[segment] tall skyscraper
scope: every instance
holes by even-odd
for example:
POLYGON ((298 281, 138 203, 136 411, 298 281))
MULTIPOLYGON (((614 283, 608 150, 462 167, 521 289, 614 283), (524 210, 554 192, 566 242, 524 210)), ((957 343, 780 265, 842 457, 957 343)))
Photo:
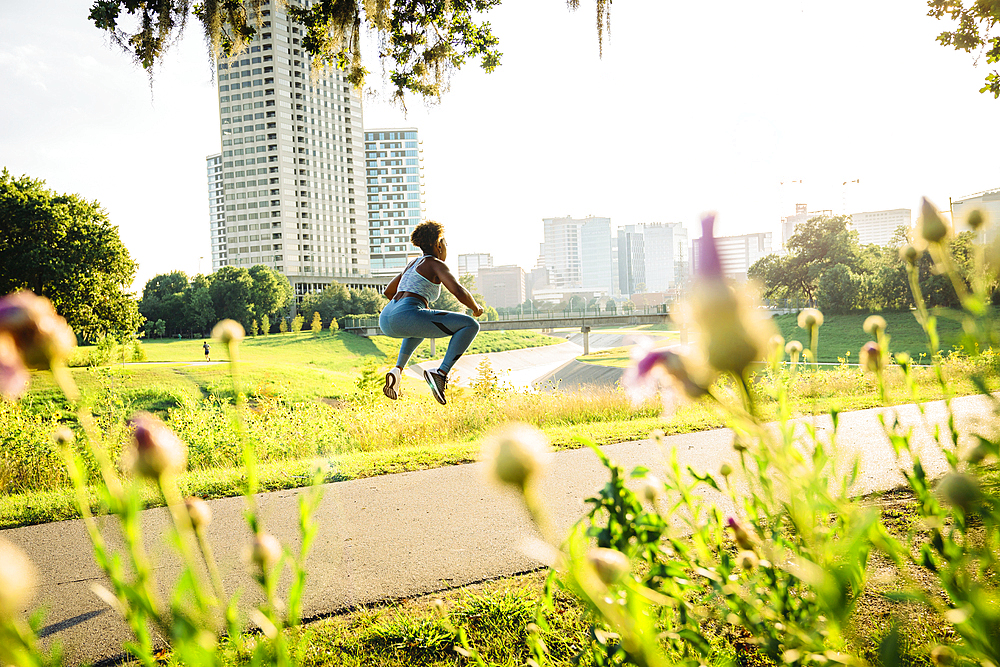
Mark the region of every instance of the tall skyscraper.
MULTIPOLYGON (((301 45, 301 30, 290 23, 281 4, 264 0, 262 26, 244 53, 220 60, 217 65, 225 220, 213 219, 212 239, 224 236, 225 243, 213 241, 212 267, 264 264, 287 276, 298 296, 321 289, 335 281, 357 288, 380 284, 370 275, 367 210, 360 200, 365 191, 359 164, 363 143, 361 98, 341 72, 314 68, 301 45)), ((292 5, 301 5, 303 0, 288 0, 292 5)), ((216 188, 212 202, 218 199, 216 188)))
POLYGON ((612 271, 612 239, 610 218, 592 216, 581 219, 568 217, 543 219, 544 241, 540 247, 544 258, 544 268, 548 269, 550 286, 554 288, 581 288, 599 290, 607 294, 613 294, 615 286, 612 271))
POLYGON ((618 281, 620 294, 628 296, 640 293, 664 292, 682 287, 687 280, 689 263, 689 250, 687 231, 681 223, 651 223, 626 226, 619 230, 617 236, 618 281))
POLYGON ((377 276, 395 276, 405 267, 409 259, 418 256, 421 252, 410 243, 410 236, 414 229, 423 219, 423 170, 420 144, 416 127, 390 129, 366 129, 365 134, 365 176, 372 273, 377 276))

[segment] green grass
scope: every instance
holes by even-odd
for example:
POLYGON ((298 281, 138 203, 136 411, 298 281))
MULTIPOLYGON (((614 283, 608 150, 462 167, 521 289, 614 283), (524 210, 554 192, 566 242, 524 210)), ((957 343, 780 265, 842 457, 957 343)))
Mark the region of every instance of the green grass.
MULTIPOLYGON (((842 315, 825 315, 823 325, 819 331, 818 360, 822 362, 836 362, 840 359, 848 359, 856 364, 861 347, 873 337, 863 331, 863 323, 869 314, 847 314, 842 315)), ((890 346, 893 353, 908 352, 915 361, 928 356, 927 338, 913 312, 880 313, 887 323, 886 333, 891 337, 890 346)), ((946 353, 956 345, 962 332, 960 321, 947 312, 942 312, 937 319, 937 327, 941 340, 941 350, 946 353)), ((797 325, 797 314, 775 316, 774 321, 786 341, 799 340, 805 348, 809 347, 808 335, 797 325)))

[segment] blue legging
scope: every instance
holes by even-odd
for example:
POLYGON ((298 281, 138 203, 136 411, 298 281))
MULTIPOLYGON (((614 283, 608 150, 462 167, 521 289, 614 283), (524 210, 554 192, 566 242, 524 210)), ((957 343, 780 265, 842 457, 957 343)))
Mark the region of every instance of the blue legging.
POLYGON ((479 323, 470 316, 454 312, 433 310, 424 307, 423 301, 416 297, 405 297, 398 300, 389 302, 380 313, 379 324, 383 333, 391 337, 403 339, 396 366, 403 368, 418 345, 426 338, 452 337, 438 370, 446 375, 456 362, 469 347, 480 329, 479 323))

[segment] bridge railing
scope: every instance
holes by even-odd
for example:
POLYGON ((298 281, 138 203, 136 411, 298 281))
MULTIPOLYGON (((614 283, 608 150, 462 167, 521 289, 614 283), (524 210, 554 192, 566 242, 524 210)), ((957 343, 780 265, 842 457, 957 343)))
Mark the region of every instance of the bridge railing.
MULTIPOLYGON (((628 310, 604 311, 597 312, 591 309, 585 312, 578 310, 539 311, 524 313, 502 314, 494 321, 507 322, 565 320, 570 323, 578 323, 584 319, 589 319, 609 317, 624 317, 658 315, 669 316, 665 306, 657 306, 653 307, 637 308, 628 310)), ((344 318, 342 328, 348 329, 364 329, 375 328, 379 326, 378 318, 344 318)))

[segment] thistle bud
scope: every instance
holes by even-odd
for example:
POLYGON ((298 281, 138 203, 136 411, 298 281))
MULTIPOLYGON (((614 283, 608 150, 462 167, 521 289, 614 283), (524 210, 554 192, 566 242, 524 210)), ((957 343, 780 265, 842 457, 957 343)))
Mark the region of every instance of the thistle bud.
POLYGON ((250 562, 259 569, 263 575, 270 571, 282 556, 282 549, 280 543, 276 537, 270 534, 262 533, 254 537, 250 550, 250 562))
POLYGON ((803 346, 801 342, 797 340, 793 340, 788 342, 785 346, 785 351, 792 359, 796 358, 801 354, 803 350, 803 346))
POLYGON ((863 330, 869 334, 877 337, 880 332, 885 332, 887 325, 885 319, 878 315, 870 315, 865 321, 863 325, 863 330))
POLYGON ((663 489, 662 483, 656 476, 646 474, 643 480, 640 489, 641 496, 649 503, 655 503, 662 493, 663 489))
POLYGON ((918 227, 920 235, 923 239, 930 243, 938 243, 945 239, 948 234, 948 226, 940 216, 933 204, 925 198, 922 198, 921 213, 918 223, 918 227))
POLYGON ((186 459, 185 446, 173 432, 155 416, 147 413, 138 413, 129 420, 133 430, 132 448, 127 455, 128 467, 138 474, 153 479, 157 479, 166 474, 178 473, 183 470, 186 459))
POLYGON ((72 430, 64 426, 56 429, 52 434, 52 441, 57 447, 64 448, 69 446, 75 441, 75 436, 72 430))
POLYGON ((732 517, 728 517, 727 522, 727 526, 732 530, 735 543, 743 550, 750 551, 754 551, 754 546, 746 530, 732 517))
POLYGON ((65 319, 58 315, 49 300, 35 295, 29 291, 20 291, 0 299, 0 332, 5 332, 10 335, 25 365, 33 369, 47 370, 54 364, 64 361, 69 355, 76 344, 76 338, 65 319))
POLYGON ((861 366, 872 372, 877 372, 882 368, 883 364, 882 353, 877 343, 870 341, 861 348, 859 358, 861 366))
POLYGON ((798 314, 797 321, 799 327, 811 332, 815 329, 823 325, 824 321, 822 312, 814 308, 805 308, 798 314))
POLYGON ((537 428, 524 424, 511 424, 488 439, 484 444, 484 454, 490 470, 496 480, 522 490, 542 471, 548 446, 547 438, 537 428))
POLYGON ((720 468, 720 474, 724 477, 729 477, 733 473, 733 469, 731 465, 727 463, 723 463, 720 468))
POLYGON ((32 597, 36 576, 35 568, 26 555, 17 547, 4 540, 0 539, 0 622, 9 621, 19 614, 32 597))
POLYGON ((630 572, 630 564, 628 558, 622 553, 614 549, 602 548, 594 548, 587 554, 587 561, 595 570, 601 581, 607 585, 615 584, 630 572))
POLYGON ((738 553, 736 557, 737 566, 744 570, 749 570, 754 568, 759 564, 759 560, 755 552, 751 550, 743 550, 738 553))
POLYGON ((966 512, 982 497, 978 482, 972 477, 962 473, 952 472, 947 475, 938 483, 937 490, 944 500, 950 504, 961 509, 966 512))
POLYGON ((212 512, 208 503, 199 497, 189 496, 184 501, 188 513, 193 527, 197 530, 205 527, 210 524, 212 517, 212 512))
POLYGON ((238 343, 244 339, 245 335, 244 327, 237 321, 230 319, 223 319, 214 326, 212 332, 212 337, 225 344, 238 343))
POLYGON ((0 397, 13 401, 17 399, 25 393, 28 387, 30 376, 18 352, 12 336, 5 332, 0 332, 0 397))
POLYGON ((900 258, 912 266, 916 265, 919 258, 920 253, 913 245, 907 244, 899 249, 900 258))
POLYGON ((974 231, 978 231, 987 221, 986 216, 982 210, 978 209, 975 209, 970 212, 966 220, 966 224, 974 231))

